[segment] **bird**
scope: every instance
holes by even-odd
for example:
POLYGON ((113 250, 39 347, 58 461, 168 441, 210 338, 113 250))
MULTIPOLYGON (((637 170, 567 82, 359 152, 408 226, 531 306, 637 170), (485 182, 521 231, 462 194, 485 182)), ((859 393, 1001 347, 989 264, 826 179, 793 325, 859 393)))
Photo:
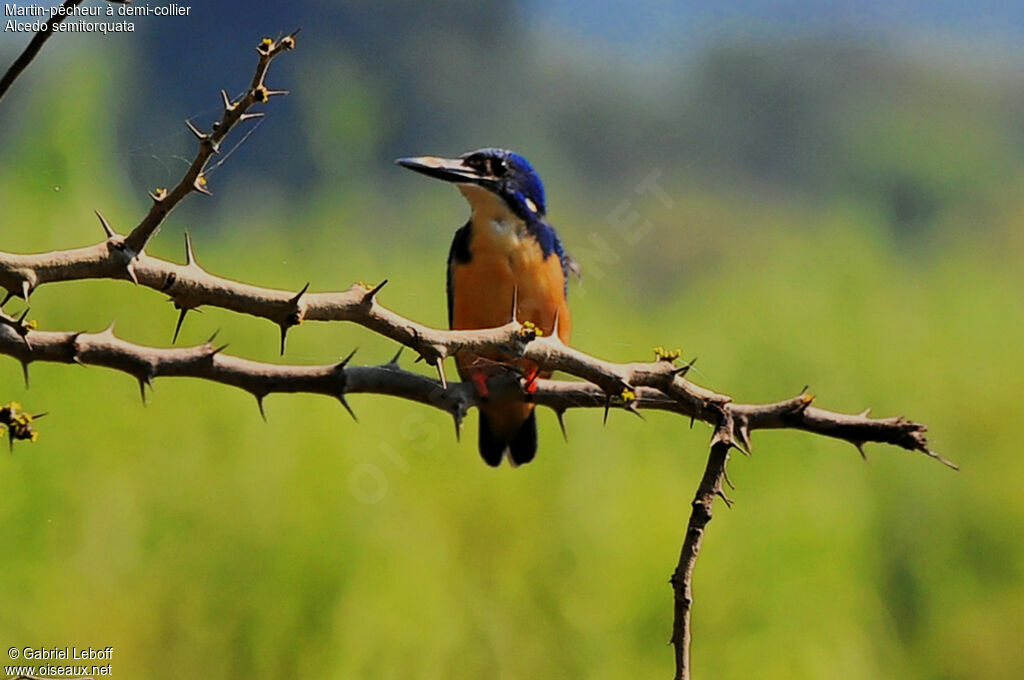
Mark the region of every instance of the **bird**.
MULTIPOLYGON (((546 221, 547 210, 544 188, 536 171, 522 155, 502 148, 482 148, 454 158, 423 156, 396 159, 399 165, 425 175, 454 184, 469 203, 471 213, 467 222, 455 232, 447 260, 447 299, 449 328, 459 330, 493 328, 509 323, 512 312, 521 324, 532 324, 543 336, 556 335, 565 345, 569 342, 571 319, 567 300, 569 275, 578 273, 577 265, 564 248, 555 229, 546 221)), ((540 371, 535 363, 525 360, 503 361, 501 355, 487 356, 459 350, 454 358, 461 380, 472 382, 480 395, 478 449, 485 463, 497 468, 505 458, 514 468, 534 460, 538 443, 534 405, 516 397, 501 397, 488 393, 487 379, 513 369, 522 373, 528 391, 535 390, 535 379, 551 377, 550 371, 540 371)))

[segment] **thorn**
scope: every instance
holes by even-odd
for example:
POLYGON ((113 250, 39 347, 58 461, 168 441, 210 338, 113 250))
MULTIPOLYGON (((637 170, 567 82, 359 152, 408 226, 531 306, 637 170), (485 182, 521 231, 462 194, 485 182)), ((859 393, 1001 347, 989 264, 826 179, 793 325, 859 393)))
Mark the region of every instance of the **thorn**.
POLYGON ((217 337, 221 329, 217 329, 208 339, 206 344, 212 344, 217 337))
POLYGON ((308 290, 310 286, 310 282, 307 282, 299 292, 292 298, 288 301, 291 305, 296 306, 302 297, 308 290))
POLYGON ((735 429, 740 446, 738 447, 743 454, 749 456, 752 454, 752 448, 750 442, 749 427, 744 423, 735 429))
POLYGON ((447 390, 448 386, 447 379, 444 370, 443 359, 439 357, 435 363, 435 367, 437 371, 439 379, 441 383, 443 389, 447 390))
POLYGON ((392 366, 399 367, 399 360, 404 350, 404 346, 400 346, 396 353, 388 363, 387 365, 392 366))
POLYGON ((514 285, 513 290, 512 300, 510 314, 509 323, 515 323, 517 320, 518 298, 518 286, 514 285))
POLYGON ((605 403, 603 419, 603 425, 607 425, 608 416, 611 404, 611 396, 608 396, 605 403))
POLYGON ((140 396, 142 401, 143 407, 148 405, 146 394, 146 389, 147 385, 152 391, 153 387, 151 380, 148 376, 146 377, 138 378, 138 380, 140 391, 140 396))
POLYGON ((461 430, 462 420, 457 413, 453 413, 453 418, 456 438, 457 442, 461 442, 461 430))
POLYGON ((337 364, 336 368, 343 368, 349 363, 356 353, 358 351, 358 347, 356 347, 344 358, 337 364))
POLYGON ((959 466, 950 460, 943 457, 935 452, 928 449, 925 449, 923 452, 927 455, 937 460, 948 467, 956 471, 960 470, 959 466))
POLYGON ((129 261, 126 265, 126 271, 129 277, 133 284, 138 285, 138 280, 137 275, 135 270, 134 261, 129 261))
POLYGON ((684 365, 674 370, 672 373, 675 376, 685 376, 691 369, 694 365, 698 357, 695 357, 684 365))
POLYGON ((239 118, 239 122, 243 122, 248 120, 260 118, 264 117, 265 114, 262 112, 253 112, 251 113, 246 113, 242 114, 239 118))
POLYGON ((354 421, 358 423, 358 419, 356 415, 347 401, 347 400, 343 392, 337 397, 341 404, 347 411, 354 421))
POLYGON ((859 417, 865 418, 869 417, 871 410, 870 406, 858 414, 859 417))
POLYGON ((197 266, 191 239, 190 234, 187 230, 184 233, 186 261, 186 266, 197 266))
POLYGON ((29 369, 29 361, 22 361, 22 369, 25 387, 27 390, 30 386, 29 369))
POLYGON ((862 459, 866 462, 868 459, 864 447, 864 442, 853 441, 852 443, 857 449, 862 459))
POLYGON ((729 476, 727 471, 727 467, 723 467, 723 479, 731 491, 736 489, 729 476))
POLYGON ((560 310, 556 308, 554 315, 552 330, 551 336, 559 340, 559 330, 560 310))
POLYGON ((225 350, 230 346, 228 342, 224 344, 219 346, 211 350, 209 357, 211 358, 219 354, 225 350))
POLYGON ((116 324, 116 321, 112 321, 110 325, 99 334, 102 335, 107 335, 113 337, 116 324))
POLYGON ((564 420, 565 409, 557 409, 555 412, 557 417, 560 428, 565 442, 568 443, 568 439, 567 432, 564 420))
POLYGON ((280 328, 280 355, 283 356, 285 352, 287 335, 290 326, 281 323, 280 328))
POLYGON ((258 409, 262 419, 265 423, 268 422, 264 407, 264 399, 266 395, 260 394, 254 394, 255 399, 256 398, 258 409))
POLYGON ((268 99, 275 96, 285 96, 290 94, 290 90, 269 90, 269 89, 265 91, 265 95, 268 99))
POLYGON ((180 311, 172 339, 172 344, 176 344, 182 325, 189 310, 189 308, 185 307, 180 307, 180 311))
POLYGON ((28 301, 32 291, 32 287, 31 283, 27 280, 22 280, 22 296, 25 301, 28 301))
POLYGON ((723 490, 717 489, 715 492, 717 496, 721 498, 728 508, 733 508, 733 501, 725 494, 723 490))
POLYGON ((202 142, 206 141, 208 139, 208 135, 199 130, 190 120, 186 119, 185 124, 197 139, 202 142))
POLYGON ((105 233, 108 239, 113 237, 118 236, 109 223, 106 219, 98 210, 94 210, 94 212, 98 218, 105 233))
POLYGON ((624 409, 640 418, 641 420, 646 422, 645 416, 640 412, 636 406, 635 401, 632 401, 624 406, 624 409))
POLYGON ((690 418, 689 429, 693 429, 694 424, 695 420, 694 416, 691 416, 690 418))
POLYGON ((224 109, 227 111, 231 111, 236 107, 231 101, 229 94, 226 90, 222 89, 221 92, 224 109))
POLYGON ((381 283, 369 290, 364 296, 362 302, 365 305, 369 305, 373 303, 377 295, 384 286, 388 283, 388 279, 384 279, 381 283))

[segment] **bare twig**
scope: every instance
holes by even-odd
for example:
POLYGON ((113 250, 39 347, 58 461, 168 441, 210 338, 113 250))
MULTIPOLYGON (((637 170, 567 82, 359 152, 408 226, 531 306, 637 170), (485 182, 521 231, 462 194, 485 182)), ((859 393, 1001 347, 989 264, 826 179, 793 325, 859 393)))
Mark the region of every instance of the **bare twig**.
MULTIPOLYGON (((41 50, 43 46, 53 33, 53 28, 67 18, 67 14, 62 13, 51 16, 44 28, 35 34, 24 50, 11 65, 0 79, 0 99, 2 99, 11 86, 41 50)), ((64 10, 81 4, 83 0, 66 0, 61 6, 64 10)))
MULTIPOLYGON (((66 19, 69 15, 69 10, 81 4, 84 0, 65 0, 58 11, 49 18, 43 28, 35 34, 23 51, 11 65, 0 79, 0 101, 16 80, 38 54, 47 40, 53 35, 55 27, 66 19)), ((113 3, 125 4, 129 0, 106 0, 113 3)))

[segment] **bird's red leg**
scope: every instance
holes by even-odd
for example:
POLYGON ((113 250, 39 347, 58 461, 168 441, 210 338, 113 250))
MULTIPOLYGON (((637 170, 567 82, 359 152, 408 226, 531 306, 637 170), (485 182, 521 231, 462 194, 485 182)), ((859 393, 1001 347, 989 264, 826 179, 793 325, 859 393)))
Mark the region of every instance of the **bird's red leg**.
POLYGON ((487 385, 487 373, 484 371, 474 371, 471 375, 471 380, 475 387, 481 399, 487 399, 489 396, 489 391, 487 385))

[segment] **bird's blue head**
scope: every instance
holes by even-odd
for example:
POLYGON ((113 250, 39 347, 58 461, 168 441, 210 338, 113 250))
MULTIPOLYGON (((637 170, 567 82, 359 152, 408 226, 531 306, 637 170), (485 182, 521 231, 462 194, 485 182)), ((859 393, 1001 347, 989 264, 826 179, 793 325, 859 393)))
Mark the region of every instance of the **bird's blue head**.
POLYGON ((542 219, 546 213, 544 189, 539 177, 530 164, 523 156, 508 150, 496 148, 485 148, 463 154, 455 159, 432 156, 404 158, 395 161, 400 165, 429 176, 462 185, 473 185, 501 198, 515 214, 528 223, 542 219))

